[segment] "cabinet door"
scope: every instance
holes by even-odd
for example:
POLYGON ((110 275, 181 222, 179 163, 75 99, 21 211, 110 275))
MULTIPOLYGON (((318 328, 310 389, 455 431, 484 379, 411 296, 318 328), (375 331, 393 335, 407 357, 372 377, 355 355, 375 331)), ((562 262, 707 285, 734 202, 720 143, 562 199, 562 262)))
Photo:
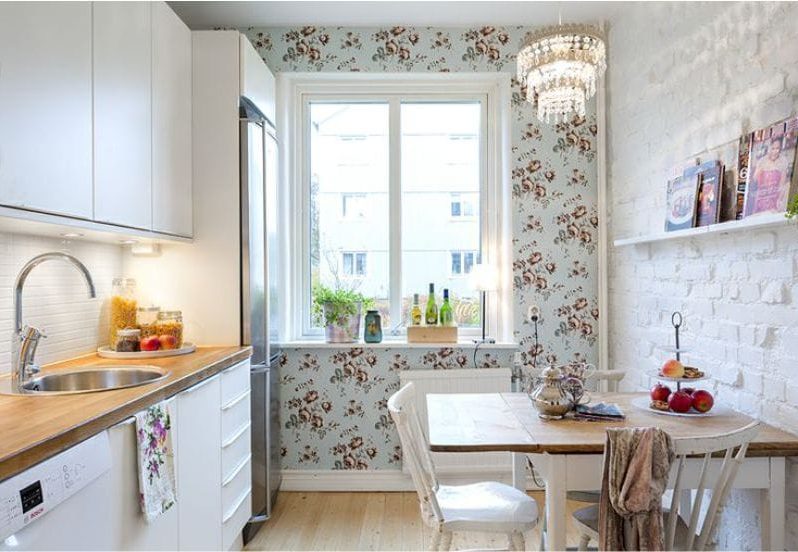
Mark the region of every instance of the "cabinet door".
POLYGON ((221 549, 222 544, 221 521, 222 517, 221 476, 221 419, 220 412, 221 396, 220 377, 217 375, 177 395, 178 406, 177 429, 177 481, 179 548, 183 550, 221 549))
POLYGON ((99 221, 149 230, 152 225, 152 193, 151 153, 152 139, 151 110, 151 4, 144 2, 98 2, 93 5, 94 61, 94 218, 99 221))
POLYGON ((169 7, 162 2, 152 4, 153 28, 152 100, 153 148, 153 230, 184 236, 192 236, 191 95, 191 32, 169 7))
POLYGON ((90 219, 92 211, 92 8, 89 2, 0 2, 0 204, 90 219))

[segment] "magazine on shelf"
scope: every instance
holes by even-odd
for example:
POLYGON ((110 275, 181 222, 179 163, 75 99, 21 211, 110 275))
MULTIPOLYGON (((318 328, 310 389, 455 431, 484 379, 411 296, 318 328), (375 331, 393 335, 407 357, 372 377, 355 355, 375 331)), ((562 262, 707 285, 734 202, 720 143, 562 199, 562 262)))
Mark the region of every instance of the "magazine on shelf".
POLYGON ((678 230, 692 227, 695 221, 696 211, 696 203, 698 187, 698 175, 695 174, 689 177, 684 175, 677 176, 669 180, 667 185, 666 204, 667 211, 666 215, 665 230, 670 231, 678 230))
POLYGON ((697 204, 695 226, 699 227, 719 223, 723 173, 723 166, 718 160, 714 160, 703 163, 697 167, 697 173, 699 177, 697 204))
POLYGON ((795 176, 796 168, 796 144, 798 144, 798 117, 793 117, 787 120, 754 133, 750 151, 744 206, 744 216, 770 212, 785 212, 790 198, 798 187, 795 176))
POLYGON ((751 143, 753 138, 753 133, 748 133, 740 137, 738 149, 737 168, 737 183, 735 199, 736 200, 735 209, 735 219, 738 220, 742 219, 744 215, 744 205, 751 143))

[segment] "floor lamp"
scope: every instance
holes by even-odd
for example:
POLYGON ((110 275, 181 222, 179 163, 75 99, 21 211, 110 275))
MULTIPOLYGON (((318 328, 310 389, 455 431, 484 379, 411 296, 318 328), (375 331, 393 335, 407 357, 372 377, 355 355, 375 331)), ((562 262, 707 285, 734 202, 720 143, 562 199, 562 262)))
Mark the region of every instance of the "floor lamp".
POLYGON ((486 327, 487 323, 486 308, 486 299, 488 291, 494 291, 498 290, 499 279, 498 276, 498 270, 494 266, 487 264, 477 264, 473 266, 470 276, 473 288, 481 293, 482 313, 481 317, 482 331, 482 338, 473 340, 476 343, 495 343, 495 339, 486 336, 486 327))

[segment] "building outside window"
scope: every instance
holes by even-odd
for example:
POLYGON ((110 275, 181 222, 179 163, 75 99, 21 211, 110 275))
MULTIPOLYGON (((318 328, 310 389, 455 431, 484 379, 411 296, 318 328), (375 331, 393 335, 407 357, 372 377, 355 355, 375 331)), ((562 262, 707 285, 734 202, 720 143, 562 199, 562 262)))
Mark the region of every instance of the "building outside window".
POLYGON ((470 274, 473 267, 479 260, 478 252, 474 251, 453 251, 450 253, 451 263, 451 268, 450 272, 453 277, 466 275, 470 274))
POLYGON ((366 262, 367 254, 364 252, 342 252, 343 275, 349 277, 362 277, 366 275, 366 262))
POLYGON ((341 197, 342 217, 344 219, 363 219, 367 217, 368 209, 368 195, 364 193, 343 193, 341 197))

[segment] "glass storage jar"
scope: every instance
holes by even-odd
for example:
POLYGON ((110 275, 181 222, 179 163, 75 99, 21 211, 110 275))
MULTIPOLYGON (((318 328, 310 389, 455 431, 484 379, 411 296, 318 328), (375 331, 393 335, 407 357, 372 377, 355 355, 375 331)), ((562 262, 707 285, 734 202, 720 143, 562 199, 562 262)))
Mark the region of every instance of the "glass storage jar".
POLYGON ((381 316, 378 310, 368 310, 365 317, 365 324, 364 341, 367 343, 380 343, 383 336, 381 322, 381 316))
POLYGON ((176 310, 172 311, 159 311, 156 325, 161 343, 161 349, 178 349, 182 347, 183 343, 183 327, 182 312, 176 310), (165 343, 164 336, 172 336, 174 339, 174 343, 165 343))
POLYGON ((137 313, 137 324, 141 332, 141 338, 158 335, 158 328, 157 324, 160 307, 154 306, 149 306, 147 307, 139 307, 137 313))
POLYGON ((141 334, 140 329, 128 328, 126 329, 119 329, 116 333, 116 340, 114 348, 116 352, 140 352, 140 340, 141 334))
POLYGON ((110 326, 109 345, 114 348, 117 338, 117 332, 123 329, 136 327, 137 319, 136 281, 131 278, 115 278, 112 282, 112 292, 110 308, 110 326))

